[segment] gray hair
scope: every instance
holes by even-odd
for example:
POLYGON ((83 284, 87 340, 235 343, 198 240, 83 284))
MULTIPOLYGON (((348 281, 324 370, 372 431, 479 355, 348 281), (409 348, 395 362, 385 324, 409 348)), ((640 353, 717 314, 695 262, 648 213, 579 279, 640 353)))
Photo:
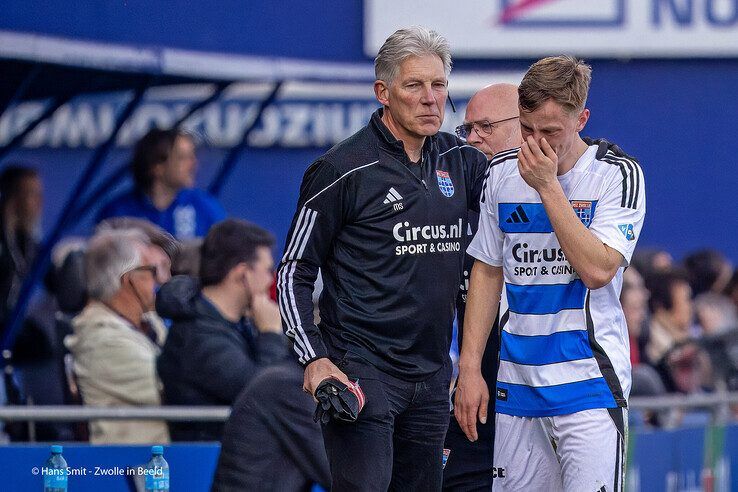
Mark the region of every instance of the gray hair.
POLYGON ((141 265, 143 248, 150 244, 149 239, 139 230, 105 230, 98 233, 90 240, 85 256, 85 264, 88 296, 93 299, 106 301, 113 297, 121 288, 121 275, 141 265))
POLYGON ((375 79, 391 84, 398 72, 402 62, 410 56, 437 55, 443 63, 446 78, 450 75, 452 64, 450 45, 446 39, 435 31, 421 26, 414 26, 398 30, 389 36, 380 49, 375 60, 375 79))

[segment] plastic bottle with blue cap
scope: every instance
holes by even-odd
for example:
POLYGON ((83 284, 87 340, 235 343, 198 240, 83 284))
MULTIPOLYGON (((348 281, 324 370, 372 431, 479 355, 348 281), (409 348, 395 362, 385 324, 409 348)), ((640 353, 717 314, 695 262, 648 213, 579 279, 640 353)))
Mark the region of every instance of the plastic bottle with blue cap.
POLYGON ((145 488, 146 492, 169 492, 169 467, 167 462, 163 457, 163 446, 152 446, 151 450, 152 456, 146 467, 145 484, 145 488))
POLYGON ((44 492, 67 492, 68 488, 68 476, 67 463, 62 454, 64 448, 60 445, 51 445, 51 455, 45 463, 41 471, 44 485, 44 492))

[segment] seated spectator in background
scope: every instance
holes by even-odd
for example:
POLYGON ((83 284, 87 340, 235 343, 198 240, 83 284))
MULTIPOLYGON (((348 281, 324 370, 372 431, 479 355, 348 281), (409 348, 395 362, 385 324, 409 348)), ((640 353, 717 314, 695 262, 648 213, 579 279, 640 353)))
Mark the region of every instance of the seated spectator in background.
POLYGON ((649 340, 646 347, 646 354, 648 362, 652 365, 656 366, 667 352, 676 344, 688 340, 693 320, 693 312, 692 293, 688 279, 685 274, 675 271, 661 273, 654 273, 648 280, 647 287, 650 292, 649 307, 652 315, 649 327, 649 340))
POLYGON ((172 235, 160 227, 147 220, 133 217, 116 217, 104 220, 97 225, 96 232, 100 232, 106 230, 137 230, 145 234, 150 243, 149 248, 149 252, 154 262, 157 267, 156 278, 158 284, 162 285, 170 280, 172 275, 172 263, 174 258, 178 256, 181 245, 172 235))
POLYGON ((730 281, 727 286, 724 293, 733 303, 738 310, 738 269, 734 270, 734 271, 730 281))
POLYGON ((43 190, 40 178, 36 170, 29 167, 12 165, 4 169, 0 175, 0 243, 0 326, 0 333, 4 332, 6 319, 15 306, 22 283, 35 257, 39 238, 38 228, 43 209, 43 190))
POLYGON ((679 271, 653 274, 649 279, 647 285, 651 294, 649 304, 652 314, 650 325, 649 341, 646 347, 646 354, 650 363, 657 369, 668 392, 692 393, 712 389, 714 383, 711 363, 708 353, 692 336, 691 332, 694 310, 690 286, 686 274, 679 271))
MULTIPOLYGON (((76 310, 75 314, 83 308, 86 297, 84 293, 84 278, 74 274, 71 282, 69 272, 78 266, 86 245, 86 239, 70 237, 58 242, 51 252, 51 264, 44 280, 44 289, 31 301, 22 326, 14 342, 12 360, 25 401, 28 405, 62 405, 69 402, 64 367, 64 337, 71 333, 71 318, 66 316, 65 310, 71 303, 76 310), (82 305, 78 304, 81 297, 82 305)), ((37 441, 70 441, 76 438, 73 432, 75 428, 68 422, 36 422, 34 433, 37 441)), ((13 435, 21 440, 29 440, 28 426, 23 423, 21 436, 13 435)), ((16 426, 11 426, 11 430, 19 430, 16 426)))
MULTIPOLYGON (((115 407, 161 405, 160 384, 156 376, 155 361, 160 351, 156 342, 148 334, 144 314, 152 310, 154 305, 156 282, 156 265, 150 253, 150 242, 143 232, 132 230, 98 232, 90 241, 85 256, 85 268, 89 300, 85 308, 73 321, 74 334, 67 337, 65 343, 74 358, 74 369, 84 404, 92 406, 115 407)), ((110 443, 164 443, 170 441, 166 424, 162 421, 101 421, 90 421, 90 441, 95 444, 110 443)))
MULTIPOLYGON (((96 232, 108 230, 134 230, 143 233, 149 241, 147 248, 150 260, 156 267, 156 281, 158 285, 163 285, 171 279, 171 268, 173 259, 178 255, 180 244, 173 236, 158 226, 146 220, 132 217, 115 217, 100 222, 96 228, 96 232)), ((155 311, 151 311, 144 314, 145 326, 150 331, 149 336, 157 341, 157 345, 163 345, 167 332, 166 327, 155 311)))
POLYGON ((702 329, 701 344, 708 352, 714 369, 718 388, 733 391, 738 390, 738 310, 731 300, 727 296, 711 292, 706 292, 697 296, 694 301, 696 317, 702 329))
POLYGON ((730 281, 733 271, 732 265, 723 254, 715 250, 706 249, 693 252, 685 258, 683 263, 687 273, 694 297, 706 292, 722 293, 730 281))
POLYGON ((648 305, 649 293, 645 287, 643 279, 636 269, 631 267, 625 270, 623 274, 623 283, 620 296, 620 300, 625 318, 629 336, 630 348, 630 359, 633 366, 638 365, 641 361, 642 340, 643 326, 646 322, 648 314, 647 309, 648 305))
POLYGON ((330 488, 330 473, 320 425, 313 420, 316 403, 311 396, 302 390, 303 370, 295 361, 266 368, 252 379, 233 405, 232 412, 224 428, 221 450, 212 488, 213 492, 269 491, 290 492, 309 491, 312 484, 321 484, 326 490, 330 488))
MULTIPOLYGON (((207 235, 202 246, 200 270, 201 288, 191 277, 175 277, 160 289, 156 305, 158 314, 173 321, 167 340, 157 365, 163 383, 166 403, 174 405, 231 405, 249 380, 263 367, 286 360, 289 353, 287 339, 283 336, 278 306, 267 297, 273 278, 273 262, 271 250, 274 244, 272 235, 259 227, 240 220, 229 219, 214 226, 207 235), (251 320, 244 319, 247 312, 251 320)), ((172 423, 170 429, 173 440, 220 440, 223 425, 216 423, 172 423)))
MULTIPOLYGON (((658 372, 651 366, 641 362, 641 354, 647 341, 643 336, 647 331, 643 328, 647 322, 649 293, 640 274, 632 266, 624 271, 623 284, 620 297, 629 337, 632 371, 632 379, 631 396, 651 396, 665 393, 664 385, 658 372)), ((649 419, 653 416, 649 414, 649 419)))
POLYGON ((195 142, 191 136, 177 129, 164 130, 152 128, 135 146, 131 167, 135 188, 110 201, 100 212, 97 218, 98 222, 107 218, 119 216, 129 216, 143 218, 159 226, 181 240, 204 236, 213 224, 225 218, 225 212, 216 199, 204 191, 194 188, 197 163, 195 152, 195 142))
POLYGON ((671 255, 667 251, 653 248, 639 248, 635 251, 630 265, 635 268, 640 274, 647 284, 649 280, 649 277, 653 274, 671 271, 673 267, 673 260, 671 255))
POLYGON ((702 334, 708 336, 716 336, 738 328, 738 310, 728 297, 712 292, 706 292, 697 296, 694 300, 695 315, 697 322, 702 329, 702 334))

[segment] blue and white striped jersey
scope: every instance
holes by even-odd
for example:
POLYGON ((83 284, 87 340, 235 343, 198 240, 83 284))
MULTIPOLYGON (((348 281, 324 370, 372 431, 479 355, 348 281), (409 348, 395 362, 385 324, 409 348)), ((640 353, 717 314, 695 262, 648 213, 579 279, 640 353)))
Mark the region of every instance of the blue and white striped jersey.
POLYGON ((494 158, 482 200, 479 229, 468 249, 470 255, 490 265, 502 267, 505 281, 500 308, 501 347, 496 397, 497 412, 518 416, 536 417, 569 414, 587 409, 625 406, 631 383, 627 328, 619 300, 623 269, 628 265, 643 223, 645 212, 645 196, 642 170, 632 158, 592 145, 570 171, 558 178, 575 212, 589 231, 624 257, 623 263, 611 283, 595 291, 587 288, 567 260, 538 195, 519 175, 516 148, 494 158))

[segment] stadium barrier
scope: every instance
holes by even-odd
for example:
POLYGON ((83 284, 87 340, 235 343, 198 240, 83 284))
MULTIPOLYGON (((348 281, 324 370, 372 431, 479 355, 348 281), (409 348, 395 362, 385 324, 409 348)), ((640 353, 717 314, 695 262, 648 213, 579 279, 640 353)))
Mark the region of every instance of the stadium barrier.
MULTIPOLYGON (((230 414, 230 406, 192 406, 110 407, 70 406, 61 406, 0 406, 0 421, 84 421, 96 419, 107 419, 118 420, 123 419, 146 420, 187 421, 197 422, 210 421, 226 421, 230 414)), ((716 393, 687 395, 676 394, 654 397, 634 397, 629 399, 629 410, 634 411, 651 411, 682 409, 709 409, 718 419, 728 419, 730 414, 729 410, 731 405, 738 405, 738 392, 720 392, 716 393)), ((718 420, 714 423, 722 423, 718 420)))
MULTIPOLYGON (((738 405, 738 392, 697 395, 669 395, 661 397, 635 398, 630 399, 631 424, 628 442, 626 492, 670 492, 702 490, 712 492, 738 491, 738 424, 729 422, 731 405, 738 405), (681 428, 657 429, 633 422, 650 412, 675 412, 680 409, 691 410, 687 414, 703 415, 701 419, 681 419, 681 428)), ((149 460, 150 446, 91 445, 84 443, 63 443, 65 457, 73 474, 69 477, 70 490, 79 491, 105 490, 114 492, 136 490, 137 468, 149 460)), ((97 419, 126 419, 182 421, 225 421, 230 413, 229 407, 144 407, 106 408, 59 406, 0 406, 0 421, 85 421, 97 419)), ((174 443, 165 447, 165 457, 171 466, 171 490, 209 491, 220 449, 219 443, 174 443)), ((0 473, 8 490, 41 490, 43 464, 49 453, 49 445, 33 443, 26 444, 14 443, 0 447, 0 473)))

